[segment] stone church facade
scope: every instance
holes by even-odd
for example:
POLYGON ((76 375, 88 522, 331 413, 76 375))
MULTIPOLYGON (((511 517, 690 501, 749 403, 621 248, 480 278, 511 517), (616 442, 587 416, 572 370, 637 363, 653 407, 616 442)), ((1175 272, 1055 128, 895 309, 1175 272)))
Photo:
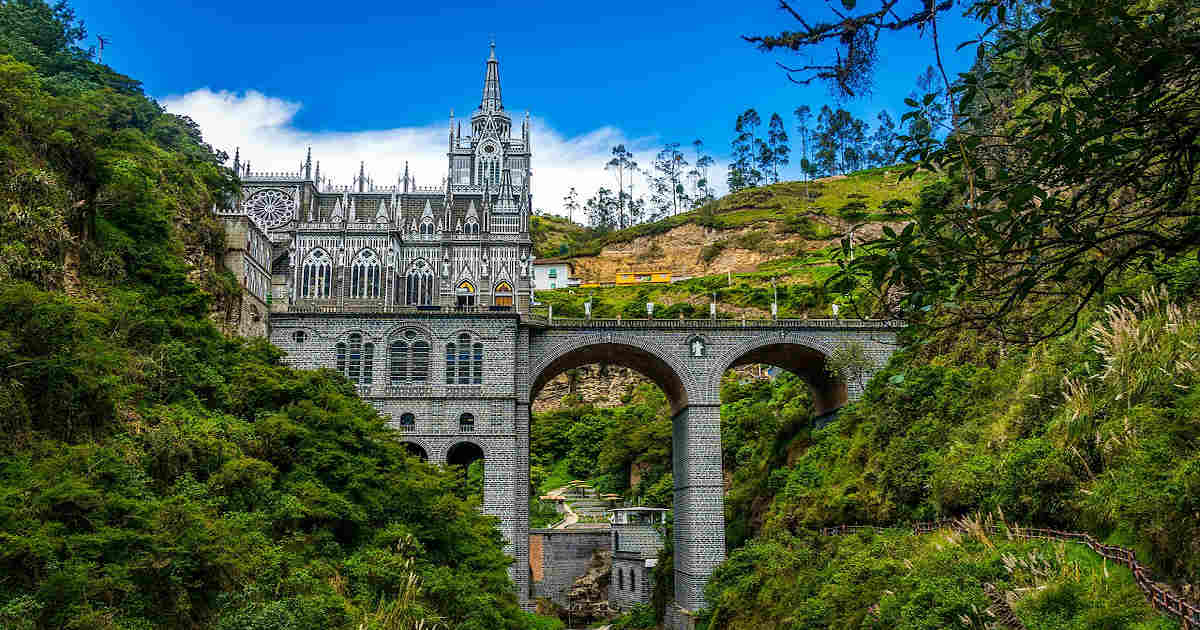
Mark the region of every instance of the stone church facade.
POLYGON ((465 464, 481 456, 484 461, 484 512, 497 516, 514 563, 510 571, 522 603, 530 606, 529 519, 529 403, 548 380, 573 367, 601 362, 633 368, 658 383, 672 402, 675 494, 676 601, 682 611, 703 608, 703 586, 725 554, 719 424, 719 376, 735 364, 769 363, 797 371, 811 382, 818 410, 830 410, 857 396, 871 369, 844 383, 828 377, 823 361, 842 344, 861 344, 877 368, 889 357, 896 335, 888 322, 747 320, 547 320, 531 314, 533 255, 530 235, 532 163, 528 113, 516 130, 501 98, 499 64, 493 48, 486 63, 481 101, 464 126, 451 117, 447 138, 447 171, 442 186, 418 187, 406 166, 395 184, 377 185, 361 170, 351 186, 329 186, 309 155, 294 173, 258 173, 235 157, 234 167, 242 181, 242 197, 228 208, 215 210, 236 233, 225 263, 269 313, 262 328, 294 368, 334 368, 356 384, 359 394, 385 416, 411 450, 432 462, 465 464))

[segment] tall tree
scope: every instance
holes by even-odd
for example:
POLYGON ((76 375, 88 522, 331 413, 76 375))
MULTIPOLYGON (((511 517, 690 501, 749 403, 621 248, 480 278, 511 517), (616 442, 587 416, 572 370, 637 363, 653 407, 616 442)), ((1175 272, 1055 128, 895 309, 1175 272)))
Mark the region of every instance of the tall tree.
POLYGON ((713 193, 708 178, 708 169, 713 163, 713 158, 704 153, 704 143, 699 138, 691 142, 695 152, 695 160, 693 164, 693 169, 689 171, 689 175, 693 182, 694 190, 693 202, 697 207, 713 199, 713 193))
POLYGON ((588 199, 584 206, 590 224, 595 231, 602 234, 610 232, 617 227, 618 196, 613 194, 611 190, 601 187, 594 196, 588 199))
POLYGON ((568 217, 570 221, 574 222, 574 213, 580 209, 580 205, 578 199, 578 194, 575 187, 571 187, 567 195, 563 199, 563 206, 568 212, 568 217))
POLYGON ((801 147, 801 168, 806 185, 806 201, 809 196, 808 187, 808 183, 813 173, 813 166, 809 159, 809 144, 812 131, 810 127, 812 117, 811 108, 807 105, 801 105, 796 108, 793 113, 797 120, 797 129, 800 133, 801 147))
POLYGON ((626 218, 624 203, 626 198, 625 189, 626 175, 633 169, 637 167, 637 163, 633 159, 632 153, 626 149, 625 144, 620 144, 612 148, 612 158, 606 163, 606 169, 616 171, 618 186, 618 202, 617 223, 619 228, 627 227, 629 223, 626 218))
POLYGON ((662 213, 669 216, 676 214, 687 205, 688 194, 684 185, 684 180, 688 163, 677 142, 667 143, 657 155, 654 161, 654 167, 656 174, 652 179, 653 201, 662 213))
POLYGON ((887 166, 894 164, 900 151, 900 146, 895 124, 887 111, 880 111, 877 116, 878 125, 870 138, 870 149, 868 153, 868 162, 873 166, 887 166))
POLYGON ((761 153, 762 140, 758 138, 757 133, 758 128, 762 123, 757 111, 752 108, 747 110, 738 116, 735 125, 735 135, 732 145, 733 160, 731 162, 729 172, 729 186, 731 192, 745 188, 754 187, 760 185, 762 180, 762 173, 757 167, 761 153))
POLYGON ((779 170, 788 165, 790 161, 789 157, 791 150, 789 144, 789 139, 782 119, 778 113, 773 113, 769 121, 767 146, 771 157, 770 163, 772 183, 779 183, 779 170))

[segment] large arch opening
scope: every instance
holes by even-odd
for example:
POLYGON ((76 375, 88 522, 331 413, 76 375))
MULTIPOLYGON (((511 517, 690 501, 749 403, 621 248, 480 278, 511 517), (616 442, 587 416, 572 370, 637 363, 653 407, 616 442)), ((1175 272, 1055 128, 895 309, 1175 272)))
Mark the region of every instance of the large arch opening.
POLYGON ((845 382, 830 373, 827 355, 823 352, 805 345, 789 342, 767 343, 753 347, 734 357, 724 368, 719 375, 729 370, 743 366, 760 365, 770 366, 790 371, 808 383, 812 399, 813 415, 820 416, 828 414, 845 405, 848 400, 848 392, 845 382))
POLYGON ((563 353, 552 360, 534 376, 531 386, 530 400, 535 399, 544 386, 554 378, 570 370, 593 364, 612 365, 628 368, 642 375, 658 386, 667 397, 673 414, 687 406, 688 400, 686 387, 677 369, 655 354, 641 347, 618 342, 598 342, 580 346, 563 353))

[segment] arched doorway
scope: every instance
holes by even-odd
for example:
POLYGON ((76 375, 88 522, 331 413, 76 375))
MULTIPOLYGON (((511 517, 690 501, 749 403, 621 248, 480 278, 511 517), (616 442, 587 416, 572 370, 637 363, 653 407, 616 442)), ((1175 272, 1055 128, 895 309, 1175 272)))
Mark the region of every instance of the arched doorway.
POLYGON ((493 301, 494 306, 499 307, 512 307, 514 303, 513 289, 511 284, 506 281, 502 281, 495 287, 493 301))
POLYGON ((428 461, 428 454, 425 448, 420 445, 413 442, 408 442, 406 441, 401 443, 408 454, 421 460, 422 461, 428 461))
POLYGON ((468 307, 472 307, 476 305, 476 290, 473 284, 469 281, 463 280, 456 286, 456 306, 460 308, 468 307))
POLYGON ((457 468, 464 482, 462 493, 464 497, 476 496, 482 501, 484 497, 485 467, 485 455, 481 446, 473 442, 463 441, 451 446, 447 452, 446 457, 447 465, 457 468))

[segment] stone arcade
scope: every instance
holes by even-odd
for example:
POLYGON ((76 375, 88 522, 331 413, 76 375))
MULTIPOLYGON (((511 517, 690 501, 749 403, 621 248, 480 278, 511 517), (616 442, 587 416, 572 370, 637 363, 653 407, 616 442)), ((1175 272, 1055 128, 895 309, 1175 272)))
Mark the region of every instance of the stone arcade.
MULTIPOLYGON (((493 49, 487 61, 481 102, 469 118, 467 132, 451 117, 447 140, 448 171, 441 186, 418 188, 406 165, 396 184, 377 185, 361 166, 352 186, 330 186, 308 157, 296 173, 256 173, 234 158, 244 188, 239 202, 215 211, 233 228, 226 265, 240 272, 247 291, 240 314, 258 322, 258 313, 270 312, 263 328, 295 368, 335 368, 357 384, 359 393, 389 419, 411 449, 435 463, 464 462, 482 454, 485 473, 483 510, 498 517, 514 562, 511 572, 523 604, 530 603, 529 528, 528 524, 530 403, 544 384, 564 370, 602 361, 635 369, 661 385, 674 411, 675 626, 688 625, 688 612, 703 608, 703 586, 725 554, 719 412, 721 376, 730 366, 762 362, 795 371, 810 382, 819 411, 831 411, 857 396, 867 375, 847 383, 828 378, 825 359, 842 344, 859 343, 877 368, 891 355, 896 330, 886 322, 849 320, 546 320, 530 314, 533 257, 529 229, 531 209, 531 145, 527 113, 516 135, 501 99, 498 63, 493 49)), ((250 335, 262 329, 245 323, 239 327, 250 335)))

